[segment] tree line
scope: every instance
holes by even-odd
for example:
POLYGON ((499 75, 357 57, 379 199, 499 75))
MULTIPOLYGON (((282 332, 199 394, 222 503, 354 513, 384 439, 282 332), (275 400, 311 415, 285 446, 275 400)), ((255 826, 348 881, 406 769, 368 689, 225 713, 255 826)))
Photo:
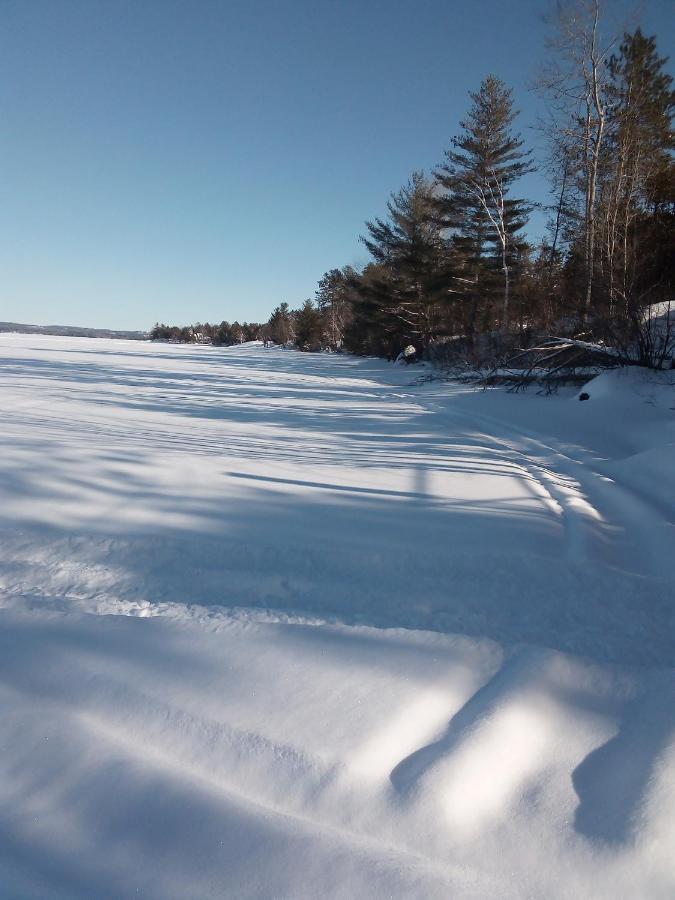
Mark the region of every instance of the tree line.
POLYGON ((617 39, 604 37, 599 0, 574 0, 558 8, 537 88, 546 102, 547 118, 540 126, 547 147, 546 158, 536 162, 516 126, 517 115, 511 88, 490 74, 470 96, 467 114, 434 172, 414 171, 407 183, 391 195, 383 216, 367 222, 361 240, 372 258, 360 271, 348 266, 327 271, 319 283, 314 297, 295 310, 281 302, 264 325, 232 326, 209 326, 213 343, 237 343, 242 335, 311 350, 330 349, 392 357, 409 344, 430 357, 481 361, 552 333, 636 348, 644 363, 654 364, 655 346, 645 333, 646 309, 675 298, 675 172, 673 125, 675 90, 654 38, 644 35, 640 28, 617 39), (534 245, 524 238, 529 217, 537 205, 522 194, 521 179, 536 168, 546 172, 551 186, 545 237, 534 245))
POLYGON ((231 324, 223 320, 219 325, 206 323, 196 323, 188 326, 166 325, 162 323, 156 323, 150 333, 150 339, 155 340, 162 340, 180 343, 208 343, 220 346, 229 346, 251 341, 258 340, 262 325, 255 323, 240 323, 236 321, 231 324))

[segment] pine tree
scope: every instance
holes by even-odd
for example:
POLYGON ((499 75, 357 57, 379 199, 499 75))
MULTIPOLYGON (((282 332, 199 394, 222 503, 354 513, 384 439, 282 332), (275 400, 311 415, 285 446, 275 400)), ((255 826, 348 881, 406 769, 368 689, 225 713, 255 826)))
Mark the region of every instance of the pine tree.
POLYGON ((271 340, 280 345, 283 345, 294 339, 294 332, 293 323, 288 303, 283 302, 275 308, 268 323, 268 332, 271 340))
POLYGON ((322 321, 320 315, 311 299, 307 299, 304 303, 300 310, 295 313, 295 342, 297 347, 303 350, 313 351, 320 350, 322 334, 322 321))
POLYGON ((325 273, 319 282, 315 296, 317 307, 323 319, 325 342, 328 347, 335 350, 339 350, 342 344, 345 327, 348 323, 349 313, 349 303, 351 291, 350 283, 357 274, 351 267, 347 266, 342 269, 335 268, 325 273))
POLYGON ((424 350, 435 335, 439 324, 440 303, 443 296, 444 245, 438 224, 433 214, 432 185, 421 172, 415 172, 407 184, 391 197, 387 205, 388 215, 387 220, 377 219, 365 223, 369 235, 360 237, 371 254, 383 277, 367 280, 360 285, 370 301, 380 305, 382 314, 395 320, 401 333, 424 350))
POLYGON ((476 331, 479 306, 494 295, 496 270, 501 269, 503 275, 501 320, 503 329, 508 328, 512 273, 525 245, 520 233, 526 224, 532 206, 524 200, 510 197, 510 190, 520 177, 530 171, 529 152, 523 151, 523 140, 511 130, 517 112, 513 110, 512 91, 491 74, 482 83, 478 91, 470 93, 472 104, 466 120, 460 123, 463 132, 452 140, 452 147, 446 151, 446 160, 435 173, 437 182, 444 193, 435 201, 442 225, 450 230, 455 251, 461 261, 462 270, 455 283, 455 295, 470 302, 469 333, 476 331))
POLYGON ((392 357, 396 355, 403 346, 411 341, 407 326, 391 312, 390 304, 394 289, 391 270, 385 266, 370 262, 360 274, 354 274, 350 280, 350 317, 344 333, 344 345, 346 349, 359 354, 392 357))

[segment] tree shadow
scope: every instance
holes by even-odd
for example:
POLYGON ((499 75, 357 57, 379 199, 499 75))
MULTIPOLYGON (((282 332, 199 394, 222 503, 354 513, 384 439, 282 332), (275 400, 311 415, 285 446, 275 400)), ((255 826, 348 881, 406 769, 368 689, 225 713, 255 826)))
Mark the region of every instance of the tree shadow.
POLYGON ((579 798, 574 823, 576 831, 588 838, 600 840, 615 844, 630 842, 639 826, 639 818, 656 762, 675 737, 675 685, 671 684, 640 696, 625 707, 617 734, 607 742, 590 753, 572 773, 572 782, 579 798))
MULTIPOLYGON (((59 593, 85 600, 99 594, 139 602, 261 607, 339 618, 346 622, 452 631, 514 643, 535 643, 604 660, 673 660, 666 584, 659 603, 653 603, 653 582, 596 566, 590 579, 583 563, 565 556, 565 532, 559 513, 541 499, 545 492, 509 449, 496 449, 468 420, 449 429, 448 420, 430 414, 409 395, 392 394, 392 386, 365 378, 369 364, 349 357, 329 360, 312 356, 254 349, 206 353, 201 348, 179 356, 193 370, 159 371, 150 367, 147 351, 130 351, 131 366, 109 364, 5 358, 0 365, 28 385, 35 409, 8 411, 0 443, 0 484, 5 502, 0 509, 7 545, 17 551, 1 560, 7 584, 24 585, 27 593, 59 593), (227 422, 193 422, 213 403, 221 413, 228 392, 227 422), (637 622, 650 639, 636 644, 632 632, 637 622), (64 403, 61 411, 51 412, 50 391, 64 403), (472 476, 480 476, 480 491, 465 489, 472 476), (166 417, 127 414, 129 408, 137 413, 166 412, 166 417), (353 386, 341 378, 352 371, 359 377, 353 386), (211 360, 205 373, 193 360, 211 360), (70 397, 80 401, 68 417, 70 397)), ((152 347, 154 362, 162 352, 152 347)))

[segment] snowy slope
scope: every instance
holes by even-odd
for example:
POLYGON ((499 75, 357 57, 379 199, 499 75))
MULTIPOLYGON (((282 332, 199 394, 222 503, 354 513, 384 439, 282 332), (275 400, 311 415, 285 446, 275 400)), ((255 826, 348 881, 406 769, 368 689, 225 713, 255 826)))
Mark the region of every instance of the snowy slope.
POLYGON ((379 361, 268 350, 253 344, 231 350, 22 335, 0 335, 0 707, 0 894, 11 897, 390 897, 671 897, 675 891, 675 527, 673 521, 675 389, 668 381, 610 372, 588 388, 592 398, 515 396, 463 387, 410 384, 411 372, 379 361))

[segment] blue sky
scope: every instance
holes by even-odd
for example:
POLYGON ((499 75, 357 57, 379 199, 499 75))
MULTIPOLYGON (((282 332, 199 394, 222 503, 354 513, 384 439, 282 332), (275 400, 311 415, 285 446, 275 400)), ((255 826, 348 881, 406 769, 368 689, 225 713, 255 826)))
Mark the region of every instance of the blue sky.
MULTIPOLYGON (((387 198, 418 168, 430 169, 440 161, 468 106, 468 95, 490 71, 514 87, 522 134, 531 145, 539 101, 528 87, 544 54, 546 0, 456 2, 449 0, 330 2, 326 0, 236 0, 0 0, 0 320, 147 329, 156 321, 264 320, 281 299, 294 306, 313 293, 318 279, 329 267, 365 264, 368 255, 358 240, 365 219, 383 214, 387 198)), ((646 0, 640 17, 645 31, 657 34, 660 53, 674 55, 673 0, 646 0)), ((523 182, 524 195, 545 201, 546 184, 538 174, 523 182)), ((614 12, 636 8, 615 0, 614 12)), ((532 222, 533 233, 541 230, 541 215, 532 222)))

